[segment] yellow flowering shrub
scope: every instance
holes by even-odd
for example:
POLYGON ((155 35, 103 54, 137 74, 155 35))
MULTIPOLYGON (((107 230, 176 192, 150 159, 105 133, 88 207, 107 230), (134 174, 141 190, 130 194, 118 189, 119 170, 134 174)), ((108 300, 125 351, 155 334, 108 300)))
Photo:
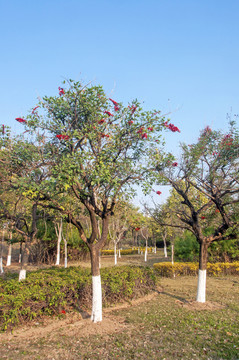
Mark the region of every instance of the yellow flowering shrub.
MULTIPOLYGON (((167 277, 176 276, 188 275, 193 276, 197 275, 199 266, 198 263, 177 263, 177 262, 173 264, 168 262, 164 262, 160 263, 156 263, 153 265, 155 269, 159 275, 167 277)), ((239 262, 235 262, 231 263, 207 263, 207 273, 209 276, 228 275, 239 275, 239 262)))
MULTIPOLYGON (((120 251, 121 255, 127 255, 138 254, 138 249, 123 249, 120 251)), ((114 255, 114 250, 102 250, 101 253, 103 255, 114 255)))
MULTIPOLYGON (((121 251, 121 255, 129 255, 138 254, 138 249, 139 249, 141 254, 141 252, 145 253, 145 247, 134 247, 132 248, 126 249, 122 249, 121 251)), ((113 249, 109 249, 107 250, 102 250, 101 253, 103 255, 114 255, 114 251, 113 249)), ((147 247, 147 249, 148 253, 152 253, 154 249, 153 247, 147 247)))

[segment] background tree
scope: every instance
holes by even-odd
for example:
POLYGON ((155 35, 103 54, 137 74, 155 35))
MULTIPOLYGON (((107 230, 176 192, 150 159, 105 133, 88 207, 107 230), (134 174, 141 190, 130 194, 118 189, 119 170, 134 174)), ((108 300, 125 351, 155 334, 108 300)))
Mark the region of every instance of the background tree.
POLYGON ((160 161, 160 155, 156 153, 158 175, 160 179, 164 178, 181 198, 181 203, 176 210, 177 216, 181 223, 180 227, 191 232, 195 235, 200 246, 198 288, 197 295, 197 301, 201 302, 205 302, 206 296, 206 270, 209 244, 219 240, 224 241, 236 237, 237 233, 238 219, 235 209, 235 205, 239 203, 239 173, 238 169, 239 151, 239 138, 235 123, 231 122, 229 132, 225 133, 218 131, 213 131, 207 126, 201 133, 197 143, 190 145, 182 145, 182 152, 180 166, 177 162, 167 163, 160 161), (195 197, 197 191, 200 195, 195 197))

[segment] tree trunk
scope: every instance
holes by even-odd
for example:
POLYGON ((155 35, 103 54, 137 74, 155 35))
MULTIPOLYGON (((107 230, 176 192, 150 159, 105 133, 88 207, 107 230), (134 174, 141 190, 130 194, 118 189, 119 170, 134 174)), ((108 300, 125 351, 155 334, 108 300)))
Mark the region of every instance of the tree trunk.
POLYGON ((57 266, 60 265, 60 246, 62 238, 62 218, 59 225, 58 222, 55 226, 55 231, 58 237, 57 242, 57 248, 56 261, 55 265, 57 266))
POLYGON ((64 267, 67 268, 67 240, 64 238, 63 237, 64 241, 64 250, 65 256, 64 267))
POLYGON ((25 247, 21 257, 21 266, 19 274, 19 281, 25 280, 26 278, 26 271, 25 267, 28 261, 30 251, 29 248, 28 239, 25 239, 25 247))
POLYGON ((167 258, 167 248, 166 237, 163 237, 164 247, 164 257, 167 258))
POLYGON ((22 257, 22 241, 20 242, 19 255, 19 262, 21 265, 22 257))
POLYGON ((197 296, 196 301, 199 302, 204 303, 206 300, 206 275, 208 251, 208 244, 204 241, 202 240, 200 243, 199 263, 198 283, 197 292, 197 296))
POLYGON ((2 231, 2 237, 1 242, 0 257, 0 273, 2 274, 4 272, 3 265, 3 249, 4 235, 5 231, 3 229, 2 231))
POLYGON ((10 230, 9 236, 8 251, 7 262, 6 266, 10 266, 11 264, 12 247, 12 233, 10 230))
POLYGON ((147 239, 146 237, 145 251, 145 258, 144 259, 146 263, 147 261, 148 247, 148 245, 147 247, 148 243, 147 239))
POLYGON ((173 266, 174 263, 174 244, 172 244, 171 247, 171 260, 173 266))
POLYGON ((8 251, 7 262, 6 266, 10 266, 11 265, 11 261, 12 247, 12 243, 10 242, 8 246, 8 251))
POLYGON ((120 259, 121 257, 121 249, 119 247, 119 254, 118 255, 120 259))
POLYGON ((101 280, 99 266, 99 250, 96 246, 92 244, 89 248, 90 250, 91 261, 92 283, 92 312, 91 319, 94 323, 102 321, 102 295, 101 280))
POLYGON ((117 254, 116 243, 114 240, 114 264, 117 265, 117 254))

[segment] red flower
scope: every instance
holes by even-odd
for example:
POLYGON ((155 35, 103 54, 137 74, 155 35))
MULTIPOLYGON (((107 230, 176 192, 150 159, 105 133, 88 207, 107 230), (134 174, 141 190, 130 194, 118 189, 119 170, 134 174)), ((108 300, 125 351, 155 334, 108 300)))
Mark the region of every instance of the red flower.
POLYGON ((112 99, 110 97, 109 99, 116 107, 118 104, 118 103, 112 99))
POLYGON ((149 131, 153 131, 153 127, 148 127, 148 129, 149 131))
POLYGON ((131 115, 133 115, 137 108, 137 106, 133 105, 130 107, 129 105, 128 107, 131 111, 131 115))
POLYGON ((145 134, 141 134, 143 135, 141 136, 143 140, 145 138, 146 140, 148 135, 146 134, 148 133, 144 133, 145 134))
POLYGON ((163 193, 160 191, 156 191, 156 194, 161 195, 163 193))
POLYGON ((66 311, 64 310, 61 311, 62 314, 66 314, 66 311))
POLYGON ((26 123, 27 121, 25 119, 21 118, 17 118, 14 120, 16 120, 20 123, 26 123))
POLYGON ((98 121, 99 124, 103 124, 105 121, 105 119, 102 119, 98 121))
POLYGON ((58 86, 59 94, 60 96, 65 94, 65 92, 63 88, 59 87, 58 86))
POLYGON ((142 134, 142 133, 144 129, 144 127, 142 127, 136 132, 141 134, 142 134))
POLYGON ((179 165, 177 164, 179 163, 175 162, 171 164, 173 165, 171 166, 177 167, 179 165))
POLYGON ((102 133, 101 136, 102 138, 107 137, 109 138, 109 134, 106 134, 102 133))
POLYGON ((219 213, 219 209, 216 209, 215 212, 218 213, 219 213))
POLYGON ((33 115, 35 111, 35 110, 40 107, 38 106, 37 106, 33 108, 32 113, 33 115))
POLYGON ((140 227, 136 227, 135 230, 135 231, 139 231, 140 229, 140 227))
POLYGON ((212 132, 211 128, 208 126, 207 125, 203 131, 202 135, 204 135, 204 136, 212 132))
POLYGON ((170 129, 168 130, 171 130, 173 132, 180 132, 180 130, 178 129, 179 128, 170 123, 167 127, 170 129))
POLYGON ((129 126, 130 125, 134 123, 134 122, 135 121, 131 120, 129 121, 128 122, 129 126))
POLYGON ((121 108, 117 105, 115 105, 114 108, 115 111, 119 111, 120 109, 121 108))
POLYGON ((165 128, 166 127, 173 132, 180 132, 180 130, 174 125, 170 123, 168 125, 168 121, 167 120, 164 124, 165 128))
POLYGON ((59 134, 55 136, 60 140, 69 140, 69 136, 67 135, 59 134))
POLYGON ((109 111, 105 111, 103 112, 110 116, 113 116, 113 113, 112 115, 109 111))
POLYGON ((205 216, 201 216, 201 219, 204 220, 205 218, 205 216))

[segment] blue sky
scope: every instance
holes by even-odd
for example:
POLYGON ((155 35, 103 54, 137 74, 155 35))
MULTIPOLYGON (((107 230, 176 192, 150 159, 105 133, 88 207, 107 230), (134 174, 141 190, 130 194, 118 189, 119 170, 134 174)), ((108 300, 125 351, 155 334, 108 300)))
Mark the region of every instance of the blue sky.
POLYGON ((177 145, 180 141, 190 143, 196 140, 200 129, 208 125, 215 129, 225 128, 227 123, 226 114, 230 112, 234 114, 239 112, 238 96, 239 92, 239 27, 238 23, 239 1, 235 0, 110 0, 37 0, 33 1, 21 0, 0 0, 0 43, 1 47, 0 66, 1 81, 0 94, 0 124, 10 125, 14 132, 19 132, 22 126, 15 121, 16 117, 23 116, 36 104, 38 96, 55 95, 64 77, 102 85, 113 98, 126 104, 136 97, 143 103, 146 109, 158 108, 163 112, 171 112, 172 122, 180 128, 181 133, 171 133, 166 135, 168 149, 177 153, 177 145))

